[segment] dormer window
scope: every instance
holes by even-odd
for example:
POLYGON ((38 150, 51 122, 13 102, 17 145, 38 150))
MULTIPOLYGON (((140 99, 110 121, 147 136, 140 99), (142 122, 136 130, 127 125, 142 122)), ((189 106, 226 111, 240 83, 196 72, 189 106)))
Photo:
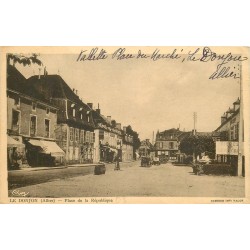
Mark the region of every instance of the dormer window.
POLYGON ((76 112, 75 108, 75 104, 73 104, 75 103, 71 104, 72 112, 73 117, 75 117, 76 112))
POLYGON ((90 122, 90 111, 87 111, 87 121, 90 122))
POLYGON ((35 111, 36 109, 36 103, 34 102, 32 102, 32 110, 35 111))

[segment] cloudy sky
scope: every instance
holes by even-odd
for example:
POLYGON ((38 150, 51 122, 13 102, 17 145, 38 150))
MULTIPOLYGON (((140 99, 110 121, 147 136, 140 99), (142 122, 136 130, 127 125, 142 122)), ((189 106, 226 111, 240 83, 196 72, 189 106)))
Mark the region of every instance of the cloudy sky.
MULTIPOLYGON (((231 79, 227 79, 209 80, 209 76, 215 71, 217 64, 214 62, 205 63, 195 62, 190 62, 182 63, 178 61, 161 60, 154 62, 151 60, 137 60, 133 59, 120 61, 109 58, 101 61, 92 61, 76 62, 78 54, 62 55, 47 55, 41 54, 40 58, 46 67, 49 74, 60 74, 70 87, 78 90, 78 95, 82 98, 85 103, 92 102, 96 108, 99 102, 102 114, 106 116, 111 115, 117 122, 121 122, 123 126, 131 125, 133 129, 139 133, 141 139, 147 138, 152 139, 153 131, 176 128, 180 125, 181 130, 191 130, 193 127, 193 112, 197 112, 197 130, 206 132, 215 130, 220 124, 220 117, 239 96, 239 80, 231 79)), ((24 67, 18 66, 18 69, 27 77, 38 73, 38 66, 24 67)))

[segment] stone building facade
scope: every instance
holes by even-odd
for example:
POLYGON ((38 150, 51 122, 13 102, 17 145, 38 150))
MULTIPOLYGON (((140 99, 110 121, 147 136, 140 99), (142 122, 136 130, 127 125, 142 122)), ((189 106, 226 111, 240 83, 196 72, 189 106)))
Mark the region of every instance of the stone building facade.
MULTIPOLYGON (((54 130, 57 125, 57 116, 58 108, 49 101, 43 98, 35 89, 32 85, 28 84, 24 76, 13 66, 8 66, 7 73, 8 71, 7 84, 7 133, 9 136, 25 145, 25 152, 23 152, 23 163, 33 166, 48 165, 52 165, 56 163, 62 164, 64 161, 64 152, 55 144, 56 136, 54 130)), ((11 152, 8 156, 11 157, 11 152)))
POLYGON ((48 99, 59 109, 57 115, 57 124, 55 128, 55 135, 58 145, 62 148, 66 155, 66 164, 92 163, 94 160, 95 151, 94 144, 95 138, 94 129, 94 125, 91 113, 91 107, 83 102, 79 97, 76 90, 70 88, 60 75, 43 75, 41 76, 33 76, 27 80, 29 83, 35 86, 36 90, 43 96, 48 99))

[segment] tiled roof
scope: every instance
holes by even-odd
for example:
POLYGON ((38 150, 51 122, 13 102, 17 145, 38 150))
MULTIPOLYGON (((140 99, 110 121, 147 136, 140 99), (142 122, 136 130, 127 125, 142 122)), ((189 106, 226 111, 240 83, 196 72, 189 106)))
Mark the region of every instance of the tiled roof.
POLYGON ((28 81, 27 80, 16 68, 10 65, 9 65, 7 69, 7 89, 15 91, 30 97, 48 104, 53 106, 55 106, 50 103, 49 99, 45 98, 36 88, 35 85, 28 81))
POLYGON ((48 91, 46 94, 46 98, 57 98, 68 99, 72 101, 73 102, 77 103, 82 106, 83 106, 89 110, 90 110, 89 106, 82 101, 80 99, 68 85, 63 79, 60 75, 41 75, 39 80, 39 75, 36 75, 31 77, 26 81, 31 84, 35 85, 38 87, 43 87, 47 89, 48 91))
POLYGON ((226 124, 230 121, 238 114, 239 114, 240 109, 237 109, 233 114, 233 115, 226 119, 219 127, 214 130, 217 131, 226 124))

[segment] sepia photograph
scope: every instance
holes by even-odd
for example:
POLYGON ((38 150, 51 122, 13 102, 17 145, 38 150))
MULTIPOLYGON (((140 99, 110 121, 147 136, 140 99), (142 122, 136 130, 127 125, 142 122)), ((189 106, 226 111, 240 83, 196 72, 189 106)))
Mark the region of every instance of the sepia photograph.
POLYGON ((248 132, 243 131, 248 125, 244 116, 249 112, 247 87, 248 71, 248 49, 243 47, 101 47, 6 47, 4 51, 4 69, 6 82, 1 82, 1 87, 5 86, 6 110, 6 130, 6 165, 0 169, 7 172, 7 202, 34 203, 155 203, 186 203, 246 202, 246 193, 247 153, 244 149, 248 132), (197 198, 194 202, 185 198, 197 198), (176 202, 167 198, 177 198, 176 202))

